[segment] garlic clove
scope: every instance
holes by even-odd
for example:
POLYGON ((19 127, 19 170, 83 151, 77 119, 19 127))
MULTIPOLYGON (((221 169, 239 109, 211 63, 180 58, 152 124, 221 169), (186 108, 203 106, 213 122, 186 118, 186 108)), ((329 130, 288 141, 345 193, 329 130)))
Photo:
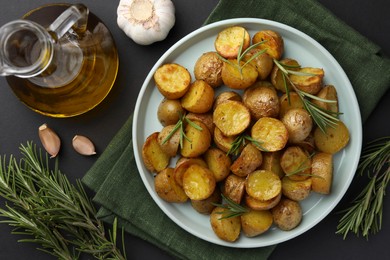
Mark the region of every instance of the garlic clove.
POLYGON ((95 147, 91 140, 88 138, 84 136, 80 135, 75 135, 73 139, 72 140, 72 144, 75 151, 82 155, 84 155, 88 156, 96 154, 95 147))
POLYGON ((171 0, 120 0, 117 11, 117 24, 126 34, 129 37, 138 44, 143 45, 149 45, 155 42, 164 40, 175 23, 175 7, 171 0))
POLYGON ((49 158, 53 158, 56 157, 59 152, 61 144, 61 141, 58 135, 45 123, 46 124, 41 125, 38 130, 39 137, 44 148, 51 157, 49 158))

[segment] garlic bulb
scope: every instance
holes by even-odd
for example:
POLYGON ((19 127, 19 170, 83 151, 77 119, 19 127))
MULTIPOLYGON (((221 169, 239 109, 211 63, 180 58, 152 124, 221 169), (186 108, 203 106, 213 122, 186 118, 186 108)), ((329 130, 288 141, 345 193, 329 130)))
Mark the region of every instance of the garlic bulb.
POLYGON ((175 23, 175 9, 171 0, 120 0, 120 2, 117 11, 117 24, 126 34, 129 37, 137 43, 141 45, 149 45, 158 41, 164 40, 175 23))

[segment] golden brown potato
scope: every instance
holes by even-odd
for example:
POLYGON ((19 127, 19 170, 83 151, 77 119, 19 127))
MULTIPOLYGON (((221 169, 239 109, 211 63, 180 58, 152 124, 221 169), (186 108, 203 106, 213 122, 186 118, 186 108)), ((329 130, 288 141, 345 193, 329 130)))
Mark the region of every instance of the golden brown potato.
POLYGON ((179 99, 185 94, 189 87, 191 82, 191 76, 187 69, 182 66, 178 64, 174 64, 170 63, 171 64, 165 64, 159 67, 154 74, 154 79, 157 87, 161 94, 168 99, 179 99))
POLYGON ((223 57, 227 59, 233 59, 237 57, 239 50, 242 45, 242 52, 249 47, 250 43, 250 36, 248 32, 244 27, 238 26, 231 26, 219 32, 215 41, 214 46, 217 52, 223 57))
POLYGON ((283 170, 288 177, 293 180, 304 180, 310 177, 311 169, 311 159, 309 154, 299 146, 290 146, 283 152, 280 163, 283 170))
POLYGON ((208 168, 201 166, 197 164, 191 164, 185 172, 183 176, 183 188, 186 195, 192 200, 202 200, 208 198, 213 193, 216 186, 216 182, 214 178, 213 174, 208 168))
POLYGON ((213 172, 215 179, 218 182, 223 180, 228 176, 230 172, 230 168, 231 164, 232 164, 231 159, 226 153, 218 148, 214 147, 211 147, 206 151, 204 155, 204 159, 207 164, 208 168, 213 172))
POLYGON ((207 165, 205 161, 201 158, 189 158, 181 157, 177 162, 175 167, 174 170, 174 177, 177 183, 181 186, 183 186, 183 176, 186 170, 193 164, 197 164, 204 167, 207 167, 207 165))
POLYGON ((242 103, 237 101, 228 101, 223 103, 222 103, 217 106, 213 113, 213 121, 216 126, 224 135, 228 136, 232 136, 237 135, 245 131, 249 125, 251 121, 251 117, 249 109, 242 103))
POLYGON ((245 185, 245 189, 248 195, 258 200, 265 201, 269 200, 277 196, 281 193, 281 181, 279 177, 274 173, 270 171, 262 170, 256 170, 248 175, 246 179, 245 185))
POLYGON ((300 204, 297 202, 286 198, 282 198, 280 202, 273 208, 271 210, 273 217, 274 222, 278 228, 282 230, 287 231, 291 230, 298 226, 301 222, 302 218, 302 210, 300 204))
POLYGON ((223 218, 225 210, 227 209, 221 207, 218 207, 214 208, 210 216, 210 223, 213 230, 217 236, 221 239, 225 241, 232 242, 236 241, 239 237, 241 230, 241 221, 239 216, 235 217, 227 218, 223 218))
POLYGON ((251 210, 241 215, 241 220, 242 230, 244 234, 248 237, 254 237, 264 233, 265 232, 270 228, 273 222, 273 217, 271 212, 267 210, 260 210, 262 211, 255 210, 251 210))
POLYGON ((222 198, 221 193, 218 187, 216 187, 213 193, 207 198, 203 200, 191 200, 191 206, 198 212, 202 214, 207 214, 207 215, 211 214, 212 210, 216 207, 215 204, 220 204, 222 198))
POLYGON ((215 99, 213 107, 213 111, 220 103, 222 103, 226 101, 237 101, 241 102, 242 100, 242 98, 237 92, 233 91, 225 91, 221 93, 215 98, 215 99))
POLYGON ((195 80, 190 86, 188 90, 181 99, 181 104, 183 108, 190 112, 197 113, 205 113, 212 109, 214 98, 214 91, 212 87, 203 80, 195 80))
POLYGON ((236 175, 241 177, 245 177, 259 167, 262 163, 262 154, 260 150, 256 148, 256 146, 251 143, 248 143, 243 149, 240 154, 230 167, 230 170, 236 175))
MULTIPOLYGON (((275 64, 271 72, 270 78, 271 82, 277 90, 282 91, 280 92, 286 93, 286 87, 290 90, 292 90, 291 83, 287 80, 289 79, 282 79, 284 78, 283 73, 277 65, 275 64)), ((285 66, 290 70, 298 70, 300 67, 299 63, 296 60, 288 58, 282 59, 284 60, 279 61, 280 64, 285 66)))
POLYGON ((221 76, 224 84, 228 87, 234 89, 245 89, 247 88, 256 82, 258 75, 257 69, 250 64, 244 66, 245 62, 241 60, 240 64, 236 59, 229 59, 228 62, 224 62, 222 69, 221 76), (241 67, 241 71, 239 68, 237 67, 241 67))
POLYGON ((288 131, 289 135, 289 143, 297 143, 302 142, 308 137, 311 132, 313 126, 313 122, 311 117, 309 113, 305 109, 301 108, 296 108, 292 109, 289 109, 281 119, 288 131))
POLYGON ((305 150, 309 153, 311 154, 317 151, 316 150, 314 139, 313 132, 311 132, 308 136, 307 138, 300 142, 297 142, 295 145, 299 146, 305 150))
POLYGON ((254 210, 268 210, 274 207, 278 204, 282 197, 282 193, 278 193, 280 194, 269 200, 264 200, 266 201, 259 200, 252 197, 247 194, 245 196, 245 202, 248 207, 254 210))
POLYGON ((196 129, 195 127, 190 124, 187 124, 184 130, 185 134, 188 138, 183 138, 183 146, 181 150, 181 155, 185 157, 197 157, 201 155, 210 147, 211 141, 211 135, 206 125, 199 121, 193 121, 193 123, 199 126, 201 130, 196 129))
POLYGON ((259 81, 250 87, 245 90, 243 96, 243 102, 249 109, 253 118, 257 120, 263 117, 278 117, 280 108, 279 103, 279 98, 277 93, 275 89, 270 82, 266 81, 259 81))
POLYGON ((251 137, 256 141, 263 147, 265 152, 271 152, 278 151, 284 148, 287 143, 289 137, 288 135, 288 131, 284 124, 280 120, 273 118, 267 117, 263 117, 256 122, 251 129, 251 137))
POLYGON ((279 116, 281 119, 285 115, 288 110, 295 108, 304 108, 304 104, 303 104, 302 100, 296 92, 289 92, 289 99, 287 95, 288 94, 283 94, 279 99, 280 109, 279 116))
POLYGON ((282 56, 284 52, 284 43, 283 39, 279 33, 275 31, 269 30, 263 30, 258 32, 254 35, 252 39, 252 43, 255 44, 262 41, 266 41, 264 43, 259 45, 257 48, 261 49, 265 49, 268 54, 274 59, 279 60, 282 56))
POLYGON ((336 101, 335 102, 329 103, 330 102, 325 102, 314 99, 312 101, 314 104, 326 110, 327 110, 338 113, 336 112, 340 111, 338 109, 338 101, 337 92, 334 86, 332 85, 327 85, 322 88, 317 95, 317 97, 328 100, 336 101))
POLYGON ((331 154, 325 153, 318 153, 313 156, 312 161, 312 189, 315 192, 323 194, 329 194, 331 190, 332 183, 333 177, 333 158, 331 154))
POLYGON ((181 104, 180 100, 175 99, 173 100, 164 98, 160 104, 159 105, 157 112, 158 119, 161 123, 163 126, 172 125, 176 124, 180 118, 180 116, 185 114, 185 111, 181 104))
POLYGON ((309 196, 310 194, 312 182, 312 178, 307 178, 309 179, 295 181, 290 179, 290 178, 286 176, 282 178, 282 191, 283 195, 290 199, 295 201, 299 201, 303 200, 309 196))
POLYGON ((164 200, 168 202, 175 203, 182 203, 187 201, 188 197, 185 193, 181 186, 178 185, 175 180, 173 174, 174 176, 174 169, 168 167, 163 170, 156 175, 154 182, 156 193, 164 200))
POLYGON ((316 147, 321 151, 327 153, 334 154, 338 152, 342 149, 348 144, 349 140, 349 131, 345 124, 341 121, 338 121, 334 127, 331 126, 326 128, 326 133, 322 132, 320 128, 317 127, 314 131, 314 139, 316 147))
POLYGON ((245 178, 232 174, 231 174, 225 179, 223 187, 223 193, 225 196, 238 204, 240 204, 243 197, 245 193, 245 178))
MULTIPOLYGON (((250 64, 255 67, 258 73, 258 79, 261 80, 265 80, 269 75, 273 67, 273 60, 269 54, 265 52, 256 57, 250 61, 250 64)), ((248 53, 244 56, 244 60, 247 61, 249 60, 260 51, 262 50, 255 48, 247 52, 248 53)))
POLYGON ((171 157, 175 157, 178 151, 180 142, 180 131, 176 131, 172 134, 173 131, 175 127, 175 125, 168 125, 163 128, 159 133, 157 139, 160 146, 163 151, 171 157), (171 136, 168 140, 169 135, 171 135, 171 136))
POLYGON ((194 69, 194 75, 197 80, 203 80, 208 83, 211 87, 215 88, 221 86, 223 83, 221 75, 222 68, 223 62, 218 56, 215 52, 206 52, 199 57, 195 64, 194 69))
MULTIPOLYGON (((228 153, 231 148, 233 143, 235 140, 237 136, 225 136, 222 132, 217 126, 214 130, 214 142, 217 147, 226 153, 228 153)), ((241 148, 240 147, 239 152, 243 149, 241 148)))
POLYGON ((144 164, 147 169, 152 172, 159 172, 166 168, 168 166, 171 157, 162 150, 158 142, 158 138, 159 132, 155 132, 150 135, 147 138, 144 144, 143 145, 142 152, 142 156, 144 164))
POLYGON ((293 74, 289 75, 290 80, 292 81, 297 88, 307 93, 315 95, 321 90, 324 74, 324 70, 320 68, 305 67, 299 69, 298 72, 312 74, 310 75, 305 75, 305 76, 293 74))
POLYGON ((263 158, 262 163, 259 169, 271 171, 278 175, 280 179, 281 178, 285 175, 283 170, 280 165, 281 151, 276 151, 278 152, 263 152, 262 155, 263 158))
POLYGON ((209 113, 188 113, 185 117, 192 121, 199 121, 205 124, 210 132, 211 135, 215 134, 214 133, 215 126, 213 120, 213 116, 212 112, 207 112, 209 113))

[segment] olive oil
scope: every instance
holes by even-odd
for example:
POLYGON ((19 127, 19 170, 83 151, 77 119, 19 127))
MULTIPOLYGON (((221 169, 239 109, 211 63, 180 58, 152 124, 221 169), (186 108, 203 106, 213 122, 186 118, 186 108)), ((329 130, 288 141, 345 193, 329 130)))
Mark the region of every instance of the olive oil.
MULTIPOLYGON (((35 111, 45 115, 56 117, 67 117, 79 115, 90 110, 100 103, 108 94, 114 83, 118 69, 118 56, 116 46, 108 29, 96 16, 90 13, 88 17, 88 22, 86 31, 81 34, 75 30, 72 30, 59 40, 55 47, 54 55, 48 67, 40 74, 31 78, 21 78, 14 76, 8 76, 7 80, 10 86, 18 98, 29 107, 35 111)), ((44 26, 48 25, 56 19, 68 6, 60 4, 49 5, 33 10, 24 16, 24 18, 38 23, 44 26)), ((32 47, 31 55, 28 59, 34 60, 39 54, 39 48, 32 47)))

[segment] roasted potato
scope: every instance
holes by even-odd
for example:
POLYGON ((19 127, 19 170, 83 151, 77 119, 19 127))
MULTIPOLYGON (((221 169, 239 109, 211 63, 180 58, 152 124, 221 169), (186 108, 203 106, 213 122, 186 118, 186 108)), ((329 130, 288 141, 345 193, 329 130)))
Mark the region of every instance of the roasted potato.
POLYGON ((225 196, 226 197, 230 198, 230 199, 238 204, 240 204, 243 197, 245 193, 245 178, 232 174, 230 174, 225 180, 223 185, 223 189, 222 191, 225 196))
POLYGON ((281 181, 279 177, 274 173, 270 171, 262 170, 256 170, 248 175, 246 179, 245 186, 246 193, 250 196, 258 200, 265 201, 269 200, 278 196, 281 192, 281 181))
POLYGON ((345 124, 341 121, 337 121, 336 125, 327 127, 324 134, 318 126, 314 131, 314 139, 317 149, 323 152, 333 154, 337 153, 347 145, 349 141, 349 131, 345 124))
POLYGON ((312 161, 312 189, 315 192, 323 194, 329 194, 331 190, 332 183, 333 177, 333 155, 326 153, 318 153, 313 156, 312 161))
POLYGON ((181 186, 177 184, 174 178, 174 169, 169 167, 163 170, 156 175, 154 183, 156 192, 162 199, 168 202, 175 203, 182 203, 187 201, 188 197, 185 193, 181 186))
POLYGON ((203 200, 209 197, 213 193, 216 186, 216 182, 213 174, 208 168, 201 166, 197 164, 193 164, 184 172, 183 179, 183 188, 186 195, 192 200, 203 200))
POLYGON ((212 210, 216 207, 215 204, 220 204, 222 198, 221 193, 218 187, 216 187, 213 193, 207 198, 203 200, 191 200, 191 206, 198 212, 202 214, 206 214, 207 215, 211 214, 212 210))
POLYGON ((186 124, 184 131, 185 135, 189 138, 183 138, 183 146, 181 150, 181 155, 185 157, 197 157, 201 155, 210 147, 211 143, 211 135, 206 125, 199 121, 191 121, 202 129, 201 130, 196 128, 191 124, 186 124))
POLYGON ((256 122, 251 129, 251 137, 261 145, 266 152, 271 152, 278 151, 284 148, 288 141, 289 136, 288 131, 284 124, 280 120, 273 118, 267 117, 263 117, 256 122))
POLYGON ((213 113, 213 121, 216 126, 224 135, 228 136, 232 136, 237 135, 245 131, 249 125, 251 121, 251 117, 249 109, 242 103, 237 101, 229 101, 221 103, 217 106, 213 113))
POLYGON ((181 186, 183 186, 183 176, 185 172, 191 165, 196 164, 205 167, 207 167, 207 165, 205 161, 201 158, 191 158, 181 157, 177 162, 175 167, 174 170, 174 177, 177 183, 181 186))
POLYGON ((205 124, 210 132, 211 135, 215 134, 214 133, 215 126, 213 120, 213 116, 212 112, 207 112, 209 113, 188 113, 185 117, 192 121, 199 121, 205 124))
POLYGON ((301 108, 295 108, 293 109, 289 109, 281 119, 281 120, 286 127, 288 131, 289 135, 289 142, 294 144, 295 143, 303 142, 307 138, 311 132, 313 127, 313 122, 311 117, 309 113, 305 109, 301 108))
POLYGON ((307 93, 315 95, 321 90, 323 81, 324 74, 324 70, 320 68, 305 67, 298 70, 296 70, 300 73, 307 73, 307 75, 299 75, 293 74, 289 75, 290 80, 291 80, 298 89, 303 91, 307 93))
POLYGON ((282 192, 284 196, 292 200, 296 201, 300 201, 306 199, 310 194, 312 183, 312 178, 307 178, 309 179, 295 181, 290 178, 286 176, 282 178, 282 192))
POLYGON ((242 230, 244 234, 248 237, 254 237, 264 233, 265 232, 269 230, 269 229, 272 225, 273 221, 273 217, 271 212, 267 210, 260 210, 262 211, 254 210, 250 210, 242 215, 241 216, 241 220, 242 230))
POLYGON ((155 132, 150 135, 147 138, 144 144, 143 145, 142 152, 142 156, 144 164, 147 169, 152 172, 159 172, 166 168, 169 164, 171 157, 161 149, 161 147, 158 142, 158 138, 159 132, 155 132))
MULTIPOLYGON (((220 149, 226 153, 227 153, 230 151, 231 147, 237 136, 225 136, 222 132, 217 126, 214 130, 214 137, 213 139, 216 146, 220 149)), ((241 151, 241 149, 238 150, 241 151)))
POLYGON ((226 101, 237 101, 241 102, 242 101, 242 97, 237 92, 233 91, 225 91, 221 93, 216 96, 213 107, 213 111, 220 103, 222 103, 226 101))
MULTIPOLYGON (((269 54, 265 52, 259 55, 250 61, 250 64, 255 67, 258 73, 258 79, 261 80, 265 80, 269 75, 273 67, 273 60, 269 54)), ((248 53, 244 56, 244 60, 247 61, 249 60, 261 50, 254 48, 247 52, 248 53)))
POLYGON ((210 216, 210 223, 213 230, 216 235, 221 239, 225 241, 232 242, 236 241, 238 239, 241 232, 241 221, 239 216, 235 217, 227 218, 223 218, 223 217, 226 213, 226 209, 221 207, 217 207, 215 208, 214 208, 210 216))
POLYGON ((262 159, 262 164, 260 165, 260 169, 265 170, 271 171, 275 173, 281 178, 285 175, 283 170, 280 165, 281 151, 276 151, 278 152, 263 152, 262 155, 263 161, 262 159))
POLYGON ((214 91, 212 87, 203 80, 195 80, 190 86, 188 90, 181 99, 181 104, 183 108, 190 112, 197 113, 205 113, 212 109, 214 98, 214 91))
POLYGON ((164 98, 160 104, 159 104, 157 112, 158 119, 163 126, 172 125, 176 124, 180 118, 180 116, 185 114, 185 111, 181 104, 180 100, 175 99, 173 100, 164 98))
POLYGON ((215 88, 221 86, 223 83, 221 75, 222 68, 223 62, 218 56, 216 52, 206 52, 200 56, 196 62, 194 67, 194 71, 195 79, 199 80, 203 80, 208 83, 211 87, 215 88))
POLYGON ((247 88, 256 82, 258 75, 257 69, 250 64, 246 64, 244 67, 245 62, 240 60, 240 64, 237 59, 230 59, 223 64, 221 75, 223 82, 226 86, 232 89, 245 89, 247 88), (241 67, 241 71, 239 68, 237 67, 241 67))
POLYGON ((176 156, 179 149, 180 139, 180 131, 176 131, 172 134, 173 130, 174 132, 175 125, 168 125, 163 128, 159 133, 157 138, 158 142, 158 143, 163 151, 171 157, 175 157, 176 156), (168 137, 171 135, 170 139, 168 137))
POLYGON ((274 207, 278 204, 282 197, 282 193, 278 193, 280 194, 271 199, 263 201, 261 200, 256 199, 247 194, 245 196, 245 204, 250 208, 254 210, 268 210, 274 207))
POLYGON ((242 48, 242 52, 249 47, 250 43, 250 35, 247 30, 243 27, 239 26, 231 26, 219 32, 214 43, 215 50, 219 53, 218 54, 227 59, 232 59, 237 58, 240 48, 242 48))
POLYGON ((243 102, 249 109, 253 118, 257 120, 263 117, 278 117, 280 108, 279 103, 279 98, 277 93, 275 89, 270 82, 266 81, 259 81, 250 87, 245 90, 243 96, 243 102))
POLYGON ((265 49, 268 54, 274 59, 279 60, 282 56, 284 52, 284 41, 280 34, 278 32, 271 30, 263 30, 256 33, 255 34, 252 38, 252 43, 255 44, 262 41, 266 41, 264 43, 260 44, 257 48, 261 49, 265 49))
POLYGON ((161 94, 168 99, 178 99, 182 97, 187 91, 190 85, 191 81, 191 75, 186 68, 178 64, 171 63, 165 64, 159 67, 154 74, 154 79, 157 87, 161 94))
POLYGON ((283 117, 286 113, 288 110, 296 108, 304 108, 304 104, 303 104, 302 100, 296 92, 289 92, 289 98, 287 94, 283 94, 279 99, 280 108, 279 117, 279 118, 283 118, 283 117))
MULTIPOLYGON (((270 78, 271 82, 277 90, 282 91, 280 92, 286 93, 286 86, 289 91, 293 89, 290 82, 286 79, 284 79, 285 76, 278 66, 275 64, 271 72, 270 78)), ((299 63, 296 60, 288 58, 279 61, 280 64, 286 66, 290 70, 298 70, 300 67, 299 63)))
POLYGON ((309 154, 299 146, 289 146, 283 153, 280 162, 282 168, 288 178, 295 180, 304 180, 310 177, 311 169, 311 158, 309 154))
POLYGON ((262 163, 262 154, 260 150, 256 148, 256 146, 251 143, 248 143, 243 149, 240 154, 233 163, 230 168, 231 171, 236 175, 241 177, 245 177, 250 173, 257 169, 262 163))
POLYGON ((279 228, 282 230, 287 231, 291 230, 298 226, 301 222, 302 218, 302 210, 300 204, 297 202, 286 198, 282 198, 280 202, 273 208, 271 210, 273 216, 274 224, 279 228))
POLYGON ((338 113, 338 101, 337 92, 334 86, 332 85, 326 85, 321 89, 317 95, 317 97, 335 102, 324 102, 319 100, 313 99, 312 102, 319 107, 326 110, 338 113))
POLYGON ((214 147, 210 147, 205 153, 203 157, 208 167, 213 173, 216 181, 218 182, 223 180, 229 175, 230 171, 230 167, 232 163, 231 158, 223 151, 218 148, 214 147))

